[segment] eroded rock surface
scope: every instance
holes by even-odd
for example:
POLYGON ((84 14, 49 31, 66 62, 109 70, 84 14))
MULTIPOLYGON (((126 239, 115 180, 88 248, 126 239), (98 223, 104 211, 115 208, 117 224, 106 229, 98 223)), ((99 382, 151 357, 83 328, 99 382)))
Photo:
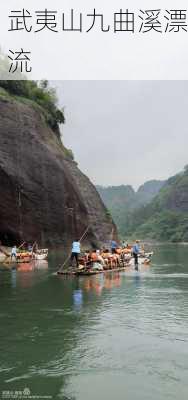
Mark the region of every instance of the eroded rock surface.
POLYGON ((42 246, 47 245, 53 247, 60 245, 64 246, 69 244, 75 238, 80 238, 84 231, 89 226, 85 242, 90 245, 101 245, 112 237, 117 235, 116 228, 110 218, 94 186, 85 175, 81 173, 74 161, 70 160, 64 148, 54 133, 46 124, 42 115, 37 108, 19 101, 5 99, 0 101, 0 191, 0 238, 3 243, 24 241, 31 242, 37 241, 42 246))

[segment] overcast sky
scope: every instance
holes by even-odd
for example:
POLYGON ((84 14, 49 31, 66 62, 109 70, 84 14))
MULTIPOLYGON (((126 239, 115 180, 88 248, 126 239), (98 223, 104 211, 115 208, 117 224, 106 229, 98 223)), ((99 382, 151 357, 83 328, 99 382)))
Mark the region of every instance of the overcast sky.
POLYGON ((73 150, 75 157, 80 169, 90 178, 93 183, 106 186, 110 185, 131 184, 135 189, 149 179, 165 179, 181 170, 188 162, 188 81, 61 81, 52 83, 58 90, 60 105, 65 107, 66 124, 63 128, 63 140, 65 145, 73 150))

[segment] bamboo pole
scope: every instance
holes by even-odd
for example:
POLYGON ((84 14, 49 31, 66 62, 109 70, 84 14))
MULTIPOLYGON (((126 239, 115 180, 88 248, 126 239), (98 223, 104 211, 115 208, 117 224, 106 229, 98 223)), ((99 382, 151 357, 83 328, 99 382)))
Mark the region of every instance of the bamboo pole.
MULTIPOLYGON (((69 254, 62 266, 58 269, 57 273, 61 272, 69 259, 70 259, 71 253, 69 253, 69 254)), ((81 242, 87 233, 90 227, 90 225, 89 225, 86 230, 85 230, 83 234, 79 240, 79 242, 81 242)))
POLYGON ((21 249, 25 243, 24 241, 18 248, 19 249, 21 249))

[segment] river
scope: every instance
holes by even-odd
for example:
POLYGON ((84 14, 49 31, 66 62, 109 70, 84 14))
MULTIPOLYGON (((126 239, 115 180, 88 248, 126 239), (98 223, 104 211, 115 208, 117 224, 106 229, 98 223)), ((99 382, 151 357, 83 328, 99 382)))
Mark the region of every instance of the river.
POLYGON ((17 270, 8 271, 0 270, 0 398, 49 398, 67 400, 169 400, 188 400, 188 246, 156 245, 152 266, 143 272, 112 273, 106 276, 100 275, 91 277, 73 278, 53 275, 61 259, 61 255, 51 256, 48 264, 43 264, 32 271, 17 270))

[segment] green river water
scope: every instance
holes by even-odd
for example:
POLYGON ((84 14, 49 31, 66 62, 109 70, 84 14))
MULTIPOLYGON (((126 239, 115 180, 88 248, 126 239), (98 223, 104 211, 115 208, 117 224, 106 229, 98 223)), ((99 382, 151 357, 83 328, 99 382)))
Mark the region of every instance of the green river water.
POLYGON ((50 257, 48 265, 42 264, 32 271, 15 270, 9 271, 0 269, 0 398, 19 398, 23 399, 36 398, 47 398, 67 400, 159 400, 188 399, 188 246, 163 246, 154 247, 155 253, 151 267, 143 272, 112 273, 105 276, 101 275, 91 277, 69 278, 53 275, 63 256, 50 257))

